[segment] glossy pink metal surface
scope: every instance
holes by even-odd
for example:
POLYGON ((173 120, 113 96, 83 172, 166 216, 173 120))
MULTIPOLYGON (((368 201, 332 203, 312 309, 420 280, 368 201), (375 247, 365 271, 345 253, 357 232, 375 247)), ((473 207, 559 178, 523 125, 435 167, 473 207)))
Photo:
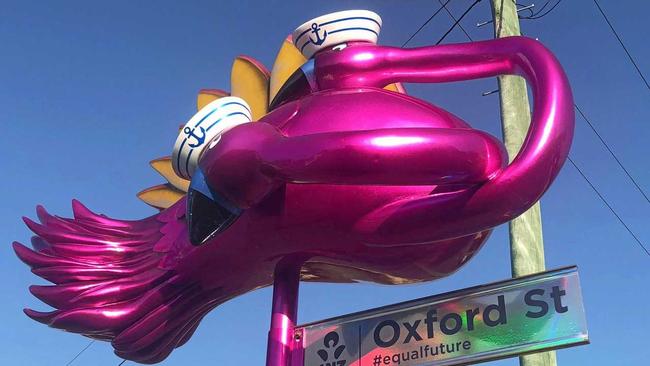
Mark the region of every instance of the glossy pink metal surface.
MULTIPOLYGON (((393 285, 433 280, 453 273, 478 251, 493 227, 514 218, 534 204, 550 185, 567 157, 573 133, 572 97, 567 80, 555 57, 538 42, 520 36, 489 41, 410 49, 403 49, 354 43, 342 50, 325 50, 315 56, 316 92, 287 101, 255 123, 238 126, 223 135, 220 142, 201 159, 200 166, 211 188, 244 210, 232 225, 208 242, 196 247, 189 244, 185 200, 154 216, 140 221, 121 221, 94 214, 74 201, 74 219, 54 217, 38 207, 39 224, 26 219, 26 223, 37 235, 33 241, 34 250, 15 243, 16 253, 34 272, 56 285, 30 287, 31 293, 58 310, 44 313, 26 309, 27 315, 50 326, 112 342, 116 355, 145 364, 158 362, 188 340, 204 315, 217 305, 249 291, 272 284, 278 262, 302 265, 301 277, 307 281, 342 282, 368 281, 393 285), (521 152, 509 166, 501 143, 438 107, 409 96, 379 89, 392 82, 448 82, 495 76, 502 74, 520 74, 530 82, 535 100, 531 126, 521 152)), ((297 293, 297 283, 285 282, 275 301, 270 342, 278 346, 267 355, 278 366, 287 360, 285 339, 295 321, 295 306, 284 294, 297 293)))

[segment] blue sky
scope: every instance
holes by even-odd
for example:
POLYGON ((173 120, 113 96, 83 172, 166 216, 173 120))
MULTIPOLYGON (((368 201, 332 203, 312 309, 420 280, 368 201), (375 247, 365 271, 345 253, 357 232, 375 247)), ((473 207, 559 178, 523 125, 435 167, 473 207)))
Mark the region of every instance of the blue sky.
MULTIPOLYGON (((4 0, 0 14, 0 112, 2 169, 0 219, 0 277, 4 282, 0 298, 0 363, 16 365, 64 365, 89 342, 86 338, 47 328, 23 316, 21 308, 48 309, 26 291, 29 284, 44 283, 14 256, 9 244, 14 240, 29 242, 30 233, 19 218, 23 215, 35 217, 34 206, 43 203, 51 213, 70 216, 70 200, 77 197, 91 208, 114 217, 134 219, 151 215, 154 211, 135 198, 135 193, 162 180, 147 164, 152 159, 170 154, 177 126, 194 114, 196 92, 202 88, 228 88, 231 62, 238 53, 256 57, 270 67, 282 39, 300 23, 327 12, 364 7, 380 14, 384 22, 380 44, 400 46, 439 5, 437 1, 185 1, 37 2, 4 0)), ((650 301, 647 283, 650 278, 650 261, 573 168, 568 163, 542 202, 548 269, 573 264, 579 265, 592 345, 558 351, 559 365, 638 365, 646 363, 650 353, 646 340, 648 325, 645 305, 650 301)), ((521 23, 525 33, 538 38, 558 56, 571 80, 575 99, 646 191, 650 191, 650 170, 648 166, 650 127, 649 93, 590 0, 565 1, 546 18, 521 23)), ((305 284, 301 288, 300 323, 507 278, 510 274, 507 227, 500 226, 474 260, 449 278, 427 284, 391 287, 368 284, 344 285, 305 284)), ((226 303, 209 314, 189 343, 172 354, 162 365, 213 364, 263 365, 270 306, 270 289, 263 289, 226 303)), ((636 191, 584 122, 579 119, 571 155, 642 240, 650 246, 650 205, 636 191)), ((498 95, 482 97, 480 93, 497 88, 495 79, 444 85, 406 85, 410 93, 450 110, 476 127, 500 136, 498 95)), ((650 2, 601 0, 602 4, 646 75, 650 73, 650 49, 645 30, 650 2)), ((97 341, 73 365, 116 365, 120 362, 108 344, 97 341)), ((462 22, 476 40, 492 37, 491 27, 475 28, 474 23, 491 18, 488 0, 484 0, 462 22)), ((432 45, 454 21, 442 12, 409 45, 432 45)), ((450 9, 459 16, 472 0, 451 0, 450 9)), ((463 34, 457 28, 444 42, 466 42, 463 34)), ((497 365, 517 365, 515 358, 493 363, 497 365)))

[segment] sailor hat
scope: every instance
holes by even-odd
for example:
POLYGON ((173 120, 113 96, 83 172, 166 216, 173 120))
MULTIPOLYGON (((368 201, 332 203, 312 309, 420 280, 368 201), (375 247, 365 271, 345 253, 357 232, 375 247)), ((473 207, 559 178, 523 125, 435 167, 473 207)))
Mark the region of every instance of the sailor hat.
POLYGON ((293 33, 293 43, 302 53, 307 58, 311 58, 316 52, 333 46, 351 41, 364 41, 376 44, 382 23, 381 17, 377 14, 371 11, 365 10, 349 10, 329 14, 318 17, 306 22, 297 28, 293 33))
POLYGON ((252 121, 250 106, 243 99, 236 97, 223 97, 208 104, 196 113, 182 128, 174 145, 172 156, 172 165, 176 174, 187 179, 191 178, 204 151, 209 147, 213 147, 219 140, 222 134, 235 126, 252 121))

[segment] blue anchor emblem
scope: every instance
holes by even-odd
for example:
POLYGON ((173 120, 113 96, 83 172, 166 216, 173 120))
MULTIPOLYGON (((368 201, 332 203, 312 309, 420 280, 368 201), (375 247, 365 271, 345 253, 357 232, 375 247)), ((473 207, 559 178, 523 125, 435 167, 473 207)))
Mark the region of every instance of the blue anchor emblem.
POLYGON ((314 40, 310 35, 310 40, 313 44, 318 45, 319 45, 323 44, 327 37, 327 30, 324 31, 322 38, 320 36, 319 32, 321 29, 317 23, 313 23, 311 26, 312 31, 310 32, 316 35, 316 40, 314 40))
POLYGON ((188 127, 184 127, 183 131, 188 137, 188 138, 192 137, 196 139, 196 143, 192 144, 188 144, 189 147, 194 148, 201 146, 204 142, 206 136, 205 129, 202 127, 198 127, 201 130, 202 136, 200 136, 195 133, 196 127, 192 128, 188 127))

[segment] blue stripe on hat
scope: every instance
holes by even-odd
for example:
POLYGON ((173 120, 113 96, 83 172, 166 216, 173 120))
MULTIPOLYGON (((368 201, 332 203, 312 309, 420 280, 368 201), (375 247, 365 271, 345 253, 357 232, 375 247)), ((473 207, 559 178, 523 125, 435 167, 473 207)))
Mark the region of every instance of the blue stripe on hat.
POLYGON ((238 105, 242 107, 252 114, 250 110, 246 105, 236 101, 232 101, 218 106, 212 111, 199 121, 194 127, 195 128, 199 126, 206 118, 223 107, 230 105, 238 105))
MULTIPOLYGON (((249 116, 242 112, 233 112, 229 114, 222 117, 218 119, 205 129, 206 133, 213 127, 226 118, 237 115, 241 115, 247 118, 249 116)), ((186 159, 185 164, 185 169, 186 175, 190 176, 189 171, 189 163, 193 152, 195 148, 191 148, 189 152, 186 159)), ((187 137, 180 146, 179 152, 183 149, 182 148, 187 140, 187 137)), ((241 104, 236 102, 226 103, 229 104, 238 104, 244 106, 241 104)), ((179 153, 178 160, 178 166, 180 163, 180 153, 179 153)), ((196 127, 206 118, 204 118, 194 127, 196 127)), ((199 148, 200 146, 195 147, 199 148)))
MULTIPOLYGON (((242 107, 252 114, 248 106, 242 103, 236 101, 232 101, 221 105, 219 105, 207 114, 193 126, 193 129, 197 127, 202 123, 210 116, 219 110, 219 109, 229 105, 238 105, 242 107)), ((235 112, 220 118, 207 128, 205 131, 206 132, 224 118, 234 115, 242 115, 248 118, 249 116, 241 112, 235 112)), ((179 148, 179 153, 177 157, 177 168, 181 169, 180 159, 183 148, 189 137, 185 137, 179 148)), ((188 167, 191 155, 194 149, 193 147, 188 154, 187 158, 185 162, 185 172, 189 177, 189 171, 188 167)))
MULTIPOLYGON (((346 17, 348 18, 343 18, 326 22, 324 23, 319 24, 317 23, 319 27, 343 21, 350 20, 369 20, 375 23, 379 26, 381 27, 381 24, 375 19, 368 17, 346 17)), ((309 28, 301 33, 294 41, 294 44, 297 44, 300 39, 307 33, 312 30, 309 28)))
MULTIPOLYGON (((371 32, 378 36, 377 32, 371 29, 362 27, 350 27, 352 28, 347 28, 336 30, 327 33, 330 34, 338 33, 340 32, 354 30, 362 30, 371 32)), ((310 43, 312 43, 311 37, 300 47, 300 51, 303 52, 304 48, 310 43)))
POLYGON ((187 177, 188 176, 190 176, 189 169, 189 162, 192 154, 194 150, 195 149, 191 149, 189 153, 188 154, 185 164, 185 169, 187 177))
MULTIPOLYGON (((181 144, 181 145, 178 151, 177 162, 176 166, 177 166, 179 170, 181 169, 180 162, 181 153, 184 146, 187 140, 187 138, 185 138, 181 144)), ((186 172, 187 174, 187 171, 186 172)))
POLYGON ((233 112, 221 118, 214 122, 205 130, 206 132, 210 130, 210 129, 221 121, 225 118, 230 117, 236 115, 241 115, 247 117, 248 117, 247 115, 241 112, 233 112))

